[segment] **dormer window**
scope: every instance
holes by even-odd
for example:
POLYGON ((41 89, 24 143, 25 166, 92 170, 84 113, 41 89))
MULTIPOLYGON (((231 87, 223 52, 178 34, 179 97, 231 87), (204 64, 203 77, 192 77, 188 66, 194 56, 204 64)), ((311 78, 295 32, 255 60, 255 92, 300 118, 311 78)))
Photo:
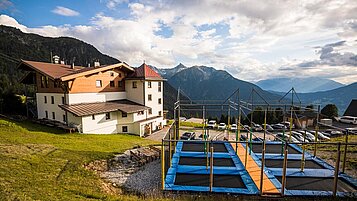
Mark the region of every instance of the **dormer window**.
POLYGON ((101 88, 102 86, 102 81, 100 80, 96 80, 96 86, 97 88, 101 88))
POLYGON ((110 76, 113 77, 114 77, 114 73, 112 72, 110 72, 110 76))

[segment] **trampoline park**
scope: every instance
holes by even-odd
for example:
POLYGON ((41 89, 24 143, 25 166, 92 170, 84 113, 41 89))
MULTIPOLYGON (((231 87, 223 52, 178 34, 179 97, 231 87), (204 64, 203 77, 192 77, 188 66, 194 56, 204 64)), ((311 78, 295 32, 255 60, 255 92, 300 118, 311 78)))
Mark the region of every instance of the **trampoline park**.
MULTIPOLYGON (((304 142, 299 143, 284 139, 280 141, 269 141, 265 140, 268 133, 265 127, 263 141, 252 141, 253 131, 247 132, 246 141, 241 141, 241 127, 240 123, 241 109, 247 103, 238 100, 238 104, 230 102, 227 108, 239 108, 237 122, 238 128, 235 134, 235 139, 215 140, 209 139, 207 130, 203 128, 203 139, 197 140, 180 140, 179 136, 180 122, 179 117, 184 105, 178 100, 175 104, 175 120, 162 141, 161 163, 162 177, 162 190, 166 191, 186 193, 219 193, 243 195, 280 197, 285 196, 324 196, 357 197, 357 180, 345 173, 345 167, 347 146, 356 146, 357 143, 348 142, 348 132, 345 142, 305 142, 305 135, 304 142), (317 145, 328 144, 336 147, 335 165, 330 164, 317 156, 317 145), (313 151, 308 151, 307 146, 314 147, 313 151)), ((206 110, 212 105, 222 107, 225 102, 215 105, 211 103, 194 104, 202 108, 204 120, 206 110)), ((264 122, 266 122, 266 106, 264 122)), ((194 109, 191 102, 190 110, 194 109)), ((290 132, 283 130, 283 134, 290 132)))

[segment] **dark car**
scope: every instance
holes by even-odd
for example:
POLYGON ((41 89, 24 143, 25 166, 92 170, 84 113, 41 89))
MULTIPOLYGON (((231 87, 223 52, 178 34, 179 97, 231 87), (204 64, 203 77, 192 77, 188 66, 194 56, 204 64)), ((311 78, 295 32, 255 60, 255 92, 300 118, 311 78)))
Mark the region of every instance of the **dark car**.
POLYGON ((180 139, 183 140, 194 140, 195 138, 195 132, 185 132, 181 137, 180 139))

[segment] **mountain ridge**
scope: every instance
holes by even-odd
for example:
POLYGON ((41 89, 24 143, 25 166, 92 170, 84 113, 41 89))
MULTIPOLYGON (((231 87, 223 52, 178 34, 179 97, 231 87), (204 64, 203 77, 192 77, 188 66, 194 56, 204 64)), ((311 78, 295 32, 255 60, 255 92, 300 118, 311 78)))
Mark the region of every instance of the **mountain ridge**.
POLYGON ((257 81, 256 84, 262 88, 262 89, 270 91, 282 92, 287 91, 293 87, 298 92, 305 93, 322 91, 326 91, 334 89, 341 87, 345 85, 330 79, 316 77, 296 78, 286 78, 282 77, 284 78, 275 78, 257 81))

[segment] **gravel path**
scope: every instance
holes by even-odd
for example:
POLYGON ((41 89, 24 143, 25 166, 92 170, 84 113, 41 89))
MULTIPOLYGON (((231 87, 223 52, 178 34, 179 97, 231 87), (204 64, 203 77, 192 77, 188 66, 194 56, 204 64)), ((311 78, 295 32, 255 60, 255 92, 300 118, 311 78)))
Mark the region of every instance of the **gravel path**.
POLYGON ((123 186, 127 189, 127 190, 136 192, 145 195, 149 196, 153 196, 157 195, 161 192, 160 188, 161 184, 161 177, 160 160, 156 160, 143 166, 140 170, 129 176, 123 186))

